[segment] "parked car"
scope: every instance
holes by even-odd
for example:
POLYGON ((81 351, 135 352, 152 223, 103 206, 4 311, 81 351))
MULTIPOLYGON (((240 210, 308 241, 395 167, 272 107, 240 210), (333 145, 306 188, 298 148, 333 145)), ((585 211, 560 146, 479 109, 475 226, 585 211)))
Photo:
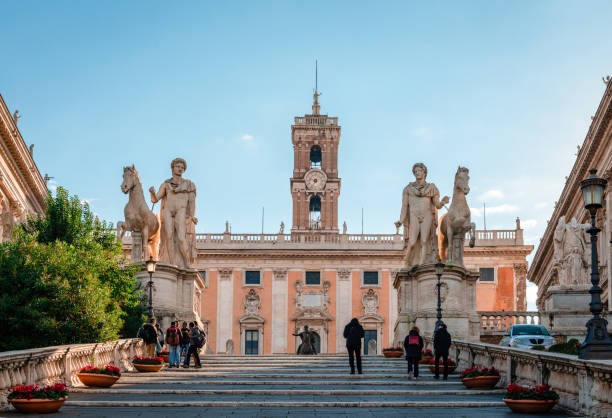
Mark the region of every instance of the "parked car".
POLYGON ((520 348, 530 348, 534 346, 543 346, 547 349, 554 344, 554 337, 548 332, 544 326, 538 325, 531 325, 524 324, 520 325, 514 325, 507 329, 499 345, 520 348))

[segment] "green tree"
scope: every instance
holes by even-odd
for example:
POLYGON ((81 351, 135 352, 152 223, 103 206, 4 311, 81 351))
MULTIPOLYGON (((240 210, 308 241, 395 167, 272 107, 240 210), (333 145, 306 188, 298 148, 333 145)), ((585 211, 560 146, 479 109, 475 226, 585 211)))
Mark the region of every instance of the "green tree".
POLYGON ((16 229, 13 241, 0 244, 0 328, 4 334, 0 341, 0 351, 63 344, 105 341, 117 338, 120 334, 126 318, 129 313, 130 335, 135 322, 141 321, 143 311, 134 274, 138 268, 129 265, 122 253, 121 244, 117 243, 109 225, 94 218, 88 205, 59 187, 55 196, 48 196, 45 217, 29 219, 22 227, 16 229))

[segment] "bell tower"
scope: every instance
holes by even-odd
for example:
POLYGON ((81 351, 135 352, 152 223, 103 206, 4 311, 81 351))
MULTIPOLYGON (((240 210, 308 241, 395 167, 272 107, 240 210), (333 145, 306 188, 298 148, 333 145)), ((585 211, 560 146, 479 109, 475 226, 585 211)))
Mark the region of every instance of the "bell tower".
POLYGON ((324 233, 338 233, 338 198, 340 191, 341 180, 338 176, 337 153, 341 130, 338 124, 338 118, 320 114, 320 106, 317 99, 321 95, 315 87, 313 97, 312 114, 296 117, 292 126, 292 140, 294 151, 294 164, 293 175, 290 181, 291 192, 293 200, 293 213, 292 232, 307 232, 316 231, 324 233))

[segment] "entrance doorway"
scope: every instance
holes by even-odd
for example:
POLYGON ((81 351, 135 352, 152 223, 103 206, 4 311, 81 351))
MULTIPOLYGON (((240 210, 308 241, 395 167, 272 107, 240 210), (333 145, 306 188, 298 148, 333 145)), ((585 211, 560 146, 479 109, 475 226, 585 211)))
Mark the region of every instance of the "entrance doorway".
POLYGON ((258 355, 259 330, 245 330, 245 355, 258 355))
POLYGON ((317 354, 320 354, 321 352, 321 339, 318 333, 317 332, 313 332, 314 336, 314 346, 317 354))
POLYGON ((374 340, 377 344, 377 330, 365 330, 364 333, 364 355, 373 354, 378 354, 376 353, 368 353, 368 344, 370 340, 374 340))

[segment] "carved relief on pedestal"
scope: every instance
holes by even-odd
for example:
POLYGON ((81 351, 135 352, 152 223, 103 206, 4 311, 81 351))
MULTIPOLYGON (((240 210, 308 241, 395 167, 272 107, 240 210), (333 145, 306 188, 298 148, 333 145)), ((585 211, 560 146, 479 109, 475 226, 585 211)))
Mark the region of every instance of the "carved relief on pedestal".
POLYGON ((261 300, 255 289, 251 288, 247 294, 245 295, 244 300, 245 313, 249 315, 255 315, 259 314, 259 309, 261 304, 261 300))
MULTIPOLYGON (((447 283, 443 282, 442 282, 440 287, 441 289, 440 300, 443 305, 445 301, 448 294, 448 287, 447 283)), ((437 283, 434 283, 433 288, 434 297, 435 297, 437 301, 438 294, 438 288, 437 283)))
POLYGON ((338 279, 343 280, 349 280, 351 277, 351 270, 347 269, 338 269, 337 271, 337 275, 338 279))
POLYGON ((232 276, 233 270, 230 268, 219 268, 218 270, 219 278, 222 280, 230 280, 232 276))
POLYGON ((373 315, 377 313, 377 309, 379 305, 379 297, 377 293, 372 289, 368 289, 368 291, 363 293, 362 298, 362 303, 364 310, 364 315, 373 315))

